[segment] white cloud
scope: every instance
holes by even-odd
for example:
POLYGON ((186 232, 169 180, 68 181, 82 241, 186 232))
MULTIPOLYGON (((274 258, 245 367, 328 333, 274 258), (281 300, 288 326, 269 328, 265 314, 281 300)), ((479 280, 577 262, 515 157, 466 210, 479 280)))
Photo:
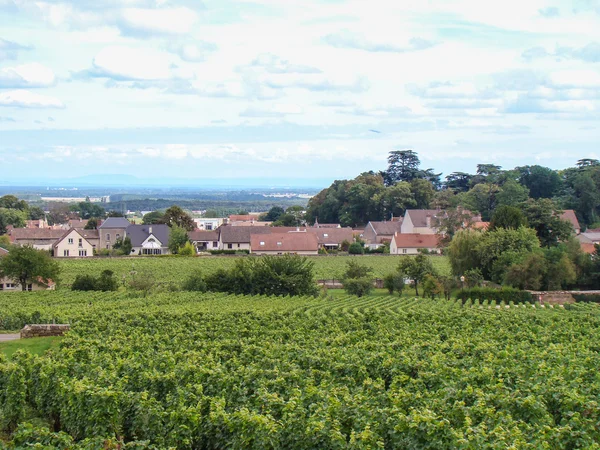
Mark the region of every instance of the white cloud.
POLYGON ((137 48, 122 46, 110 46, 101 50, 93 60, 92 67, 88 72, 91 76, 111 78, 117 80, 147 80, 189 79, 193 77, 193 73, 189 70, 180 67, 176 65, 172 54, 149 48, 137 48))
POLYGON ((0 88, 30 88, 47 87, 52 86, 55 82, 55 76, 52 70, 38 63, 32 63, 0 69, 0 88))
POLYGON ((65 106, 61 101, 54 97, 39 94, 24 90, 11 90, 13 91, 0 92, 0 106, 16 107, 23 108, 64 108, 65 106))
POLYGON ((125 31, 149 33, 182 34, 188 33, 197 21, 197 15, 193 10, 183 7, 177 8, 159 8, 155 9, 135 8, 126 8, 121 11, 119 22, 120 28, 125 31))

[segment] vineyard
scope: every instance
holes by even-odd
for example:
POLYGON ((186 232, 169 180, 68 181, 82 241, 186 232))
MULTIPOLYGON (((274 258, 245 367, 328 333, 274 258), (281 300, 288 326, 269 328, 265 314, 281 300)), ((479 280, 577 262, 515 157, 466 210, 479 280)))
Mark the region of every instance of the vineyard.
MULTIPOLYGON (((168 283, 180 284, 185 278, 198 269, 207 275, 221 268, 226 269, 232 267, 238 257, 219 256, 217 257, 179 258, 175 257, 119 258, 59 259, 62 270, 61 281, 63 286, 70 286, 77 275, 97 275, 106 269, 112 270, 119 279, 131 277, 131 272, 152 275, 163 284, 168 283)), ((359 262, 373 268, 373 277, 380 278, 396 269, 402 257, 394 256, 333 256, 329 257, 308 257, 314 263, 315 278, 320 279, 339 279, 345 270, 347 261, 358 258, 359 262)), ((447 258, 438 256, 431 258, 435 268, 443 275, 451 272, 447 258)))
POLYGON ((164 293, 141 298, 126 292, 110 293, 43 292, 0 296, 0 329, 15 329, 29 322, 71 322, 72 328, 59 347, 40 357, 17 352, 10 361, 0 358, 0 422, 14 448, 36 442, 60 448, 115 448, 118 442, 128 443, 126 448, 262 448, 312 449, 317 448, 599 448, 600 436, 600 356, 599 351, 600 307, 592 304, 578 304, 563 308, 543 308, 533 305, 478 304, 389 297, 284 298, 238 297, 221 294, 164 293))

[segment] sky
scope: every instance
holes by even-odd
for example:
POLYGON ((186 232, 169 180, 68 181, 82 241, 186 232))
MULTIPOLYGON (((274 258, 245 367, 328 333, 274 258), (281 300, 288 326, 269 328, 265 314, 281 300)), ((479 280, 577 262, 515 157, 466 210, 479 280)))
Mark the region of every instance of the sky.
POLYGON ((558 169, 574 165, 578 158, 600 158, 600 0, 507 0, 500 2, 465 0, 41 0, 0 0, 0 181, 18 183, 120 174, 145 179, 225 180, 229 179, 282 180, 292 185, 315 179, 320 183, 355 176, 364 171, 385 169, 388 151, 411 148, 419 154, 423 166, 447 174, 453 171, 474 172, 477 163, 494 163, 507 168, 534 163, 558 169))

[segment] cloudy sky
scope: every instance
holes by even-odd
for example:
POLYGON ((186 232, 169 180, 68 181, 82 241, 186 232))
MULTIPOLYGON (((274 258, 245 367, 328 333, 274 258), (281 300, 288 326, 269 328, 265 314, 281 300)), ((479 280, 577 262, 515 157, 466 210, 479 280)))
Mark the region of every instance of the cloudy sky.
POLYGON ((533 163, 562 168, 584 157, 600 157, 600 0, 507 0, 500 2, 465 0, 0 0, 0 177, 6 181, 79 177, 97 174, 130 174, 142 178, 243 178, 301 180, 347 178, 369 169, 383 169, 388 151, 408 147, 418 151, 424 166, 448 173, 455 170, 474 171, 476 163, 491 162, 508 167, 533 163))

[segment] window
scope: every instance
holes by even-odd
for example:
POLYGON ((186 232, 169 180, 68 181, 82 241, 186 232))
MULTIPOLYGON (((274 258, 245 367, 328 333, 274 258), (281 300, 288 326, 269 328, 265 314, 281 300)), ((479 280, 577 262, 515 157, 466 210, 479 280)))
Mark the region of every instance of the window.
POLYGON ((109 249, 110 248, 108 244, 106 245, 106 249, 109 249))
POLYGON ((5 285, 6 289, 15 289, 16 287, 17 286, 13 283, 8 283, 5 285))
POLYGON ((33 288, 32 284, 28 284, 27 287, 26 291, 27 290, 28 291, 32 291, 33 289, 33 288))
POLYGON ((407 249, 402 249, 402 253, 405 254, 407 253, 407 249))
POLYGON ((119 239, 120 238, 120 234, 118 232, 116 235, 116 239, 119 239))
POLYGON ((209 230, 213 230, 213 224, 211 223, 206 223, 205 225, 205 229, 211 231, 209 230))
POLYGON ((324 233, 324 237, 328 237, 328 234, 326 233, 324 233))
POLYGON ((142 252, 142 254, 147 255, 161 255, 162 253, 162 249, 143 249, 142 252))
POLYGON ((82 257, 86 257, 87 255, 87 250, 79 250, 79 256, 82 257))
POLYGON ((110 235, 108 232, 106 235, 106 240, 109 241, 111 240, 110 235))
POLYGON ((74 242, 73 238, 69 238, 68 240, 68 244, 73 244, 74 242))
POLYGON ((69 250, 63 250, 63 255, 64 257, 68 257, 69 255, 69 250))
POLYGON ((238 248, 240 248, 240 244, 238 242, 237 247, 238 248))
POLYGON ((233 244, 228 244, 228 249, 232 249, 233 248, 233 244))
POLYGON ((264 246, 265 244, 264 240, 263 242, 262 240, 260 243, 260 246, 264 246))
POLYGON ((213 248, 217 248, 218 247, 218 243, 217 241, 213 241, 213 248))
POLYGON ((3 290, 4 288, 4 284, 0 283, 0 290, 3 290))
POLYGON ((81 247, 83 246, 83 239, 81 238, 79 238, 78 242, 78 246, 81 247))

